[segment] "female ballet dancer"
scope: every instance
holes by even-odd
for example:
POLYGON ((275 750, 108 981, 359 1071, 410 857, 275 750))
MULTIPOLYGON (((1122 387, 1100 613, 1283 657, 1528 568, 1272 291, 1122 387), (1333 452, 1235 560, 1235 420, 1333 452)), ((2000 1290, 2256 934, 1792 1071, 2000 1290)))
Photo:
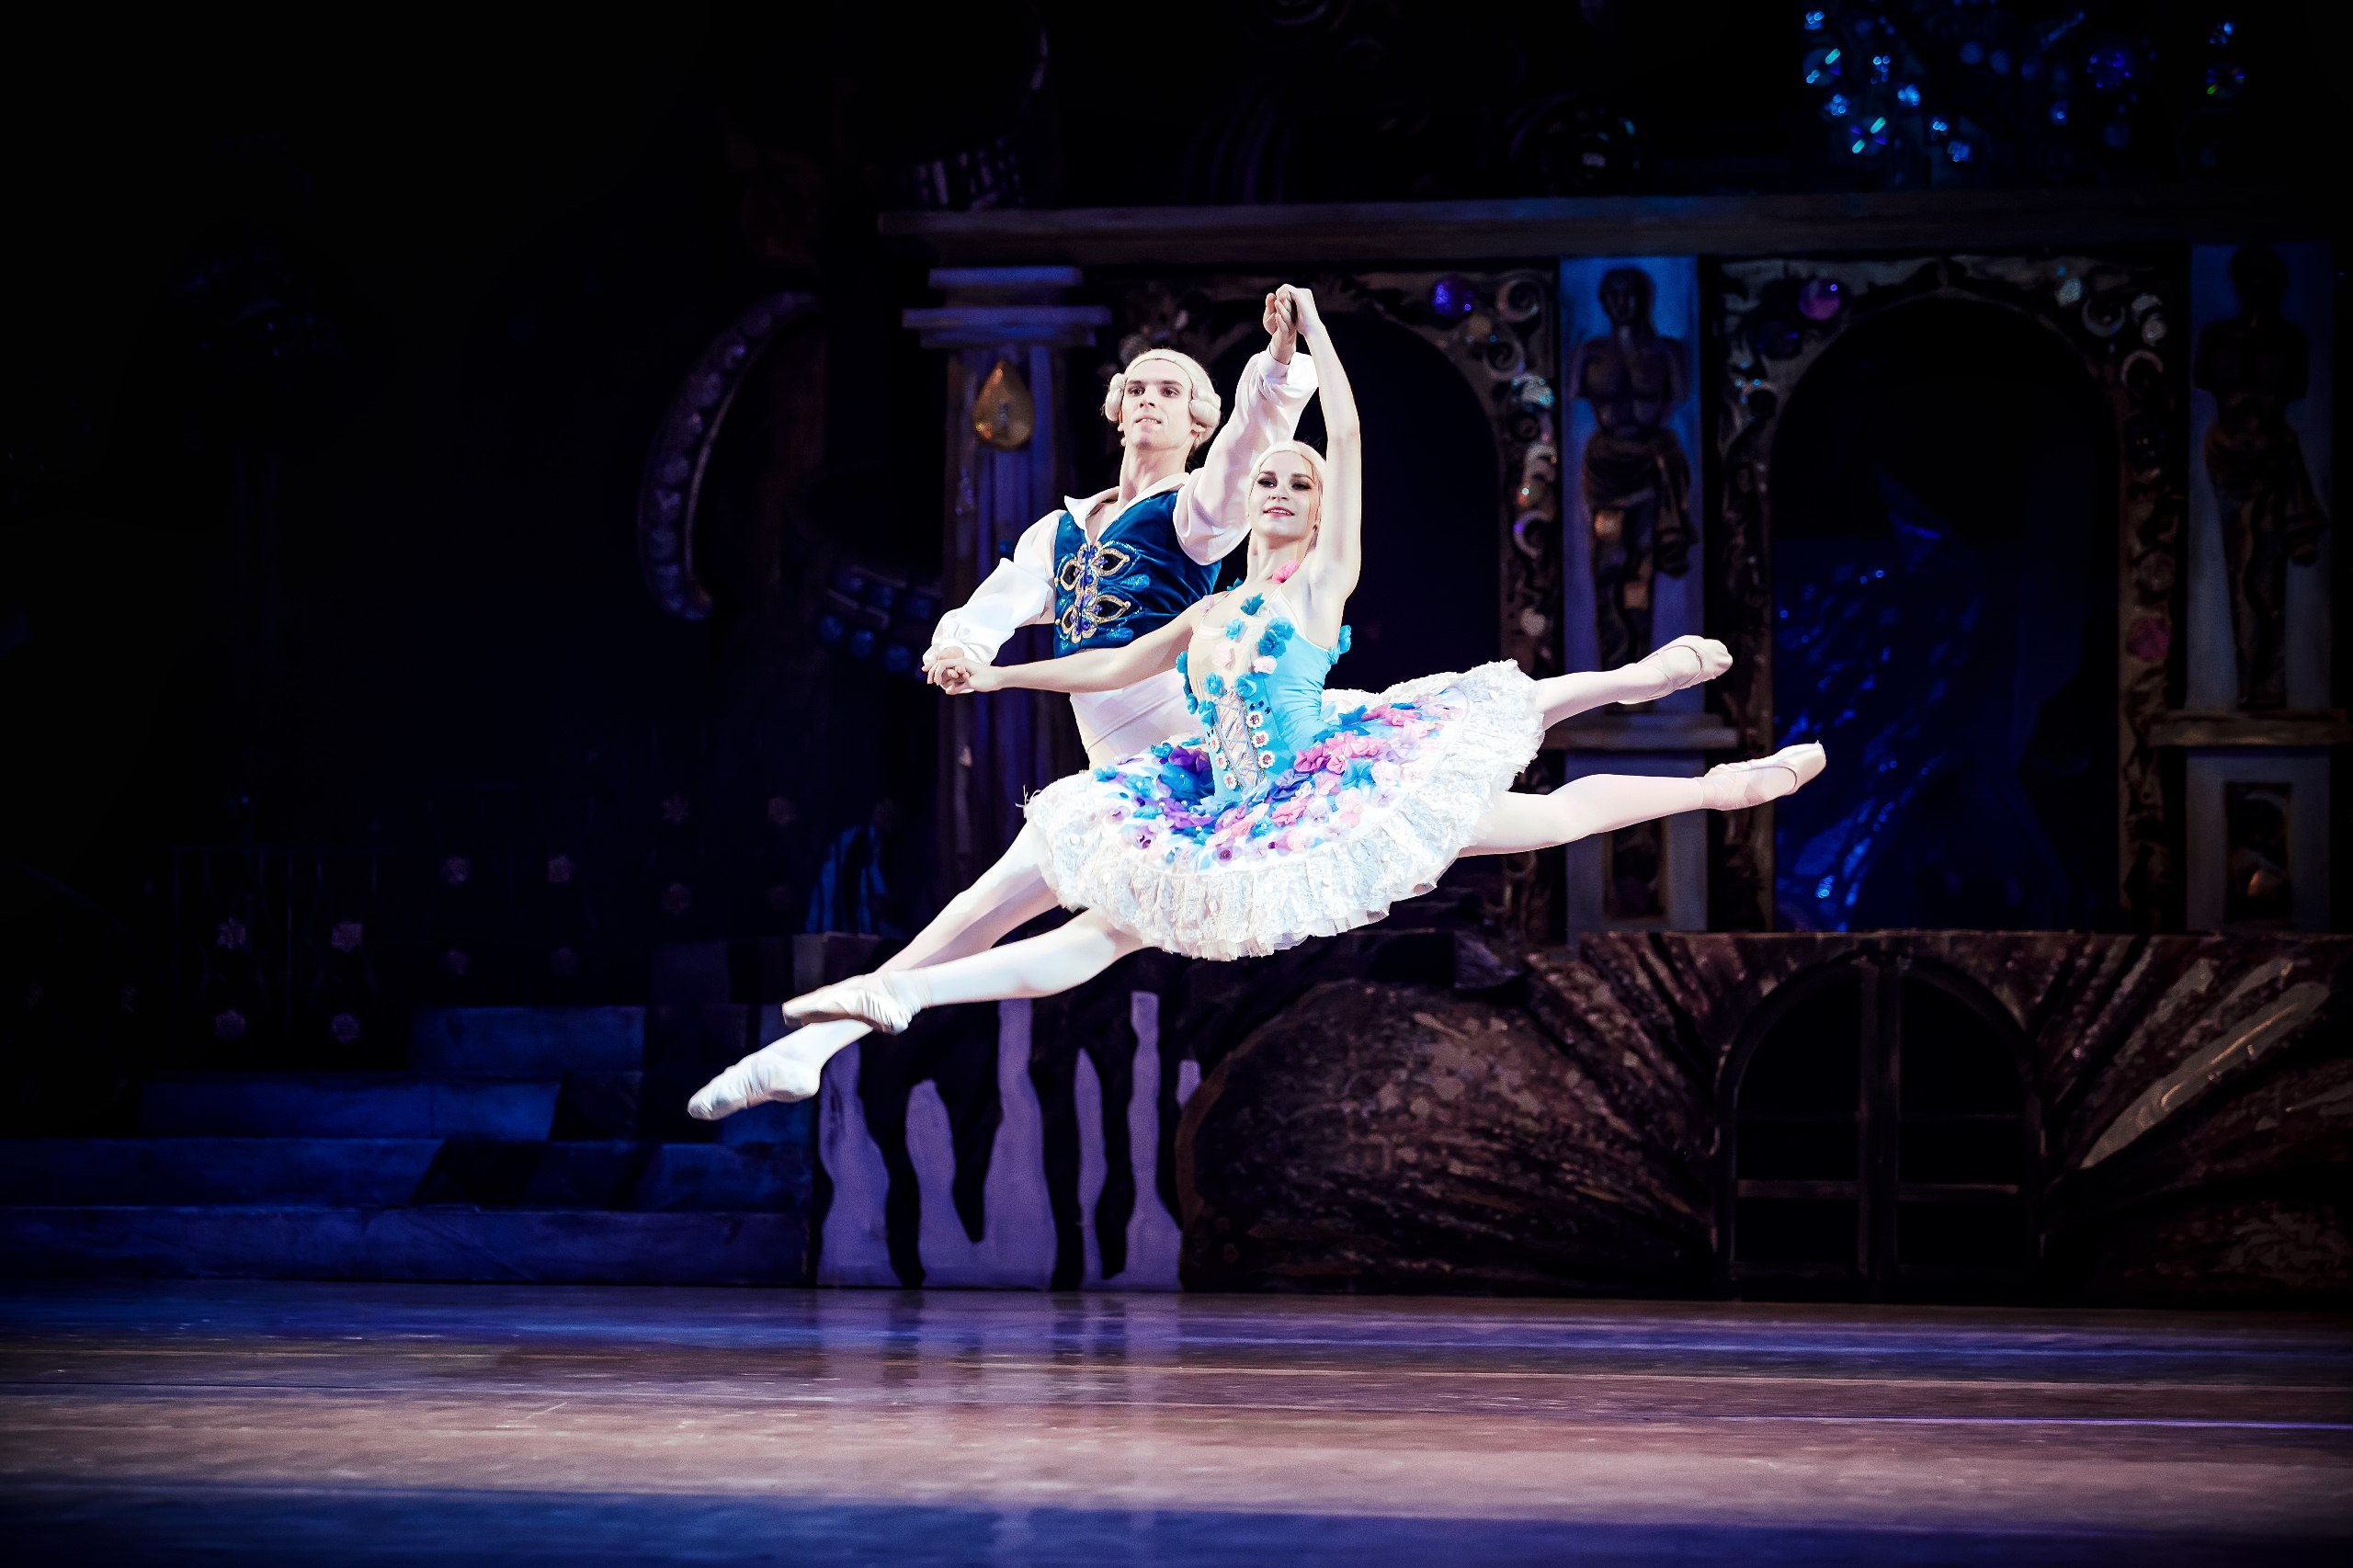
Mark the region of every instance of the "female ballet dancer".
MULTIPOLYGON (((1574 675, 1535 683, 1507 661, 1407 682, 1377 695, 1325 690, 1327 671, 1348 645, 1342 615, 1361 565, 1361 433, 1349 383, 1309 290, 1285 289, 1322 379, 1330 457, 1290 440, 1268 448, 1253 468, 1249 574, 1236 589, 1204 600, 1131 646, 1005 668, 949 662, 940 683, 952 693, 1007 688, 1077 691, 1122 687, 1159 669, 1176 670, 1199 732, 1051 785, 1029 802, 1025 833, 1046 882, 1076 917, 1050 934, 936 964, 871 973, 815 990, 786 1005, 788 1020, 852 1019, 896 1034, 925 1006, 1055 994, 1145 945, 1211 960, 1263 954, 1380 920, 1394 901, 1428 891, 1457 857, 1537 849, 1688 810, 1742 810, 1790 793, 1820 773, 1825 754, 1813 744, 1714 768, 1699 779, 1593 775, 1540 797, 1509 790, 1553 722, 1595 704, 1597 677, 1574 675)), ((1731 662, 1721 642, 1685 637, 1633 667, 1644 683, 1613 699, 1643 701, 1721 674, 1731 662)))
MULTIPOLYGON (((1262 320, 1269 340, 1241 372, 1232 415, 1220 428, 1221 403, 1206 371, 1186 354, 1153 347, 1134 357, 1107 390, 1103 416, 1120 429, 1123 453, 1118 485, 1038 519, 966 603, 942 617, 922 666, 936 683, 942 665, 987 664, 1020 625, 1051 624, 1056 656, 1122 643, 1153 631, 1210 590, 1221 562, 1250 532, 1245 493, 1252 460, 1260 449, 1291 434, 1316 384, 1313 363, 1295 355, 1297 326, 1275 294, 1267 294, 1262 320), (1187 460, 1205 442, 1210 446, 1200 467, 1188 471, 1187 460)), ((885 967, 903 968, 983 949, 1056 903, 1025 846, 1018 844, 941 910, 885 967)), ((691 1098, 688 1114, 711 1120, 767 1100, 793 1101, 815 1094, 824 1061, 868 1031, 863 1024, 838 1020, 798 1029, 737 1062, 691 1098)), ((1190 722, 1180 681, 1163 670, 1124 687, 1073 695, 1074 714, 1091 764, 1111 761, 1183 730, 1190 722)))

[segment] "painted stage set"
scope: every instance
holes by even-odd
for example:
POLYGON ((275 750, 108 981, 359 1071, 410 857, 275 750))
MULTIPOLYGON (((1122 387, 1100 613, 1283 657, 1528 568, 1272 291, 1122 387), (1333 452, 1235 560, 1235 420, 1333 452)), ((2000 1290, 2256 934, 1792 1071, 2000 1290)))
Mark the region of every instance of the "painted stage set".
MULTIPOLYGON (((923 738, 938 893, 969 886, 1015 836, 1026 795, 1081 764, 1061 699, 1009 691, 931 704, 909 673, 923 639, 1080 480, 1104 374, 1155 346, 1193 356, 1231 395, 1275 284, 1310 283, 1361 383, 1371 448, 1352 686, 1507 657, 1535 676, 1611 665, 1682 634, 1721 638, 1737 661, 1722 681, 1561 724, 1521 780, 1539 790, 1601 772, 1677 778, 1811 739, 1833 764, 1802 795, 1468 865, 1378 925, 1234 963, 1141 952, 1064 995, 936 1011, 833 1057, 814 1098, 692 1120, 697 1086, 781 1032, 780 1002, 884 960, 910 929, 881 802, 801 890, 719 827, 693 876, 665 858, 712 796, 663 786, 606 873, 560 812, 432 817, 411 850, 188 849, 169 882, 168 1044, 95 1088, 67 1049, 0 1145, 0 1450, 9 1535, 42 1561, 683 1559, 924 1562, 2334 1562, 2353 1537, 2353 944, 2344 909, 2346 721, 2333 618, 2333 254, 2298 208, 2217 185, 2164 199, 2102 190, 885 213, 883 231, 938 263, 901 320, 946 385, 939 582, 835 559, 805 587, 807 692, 892 690, 923 738), (593 902, 625 879, 669 925, 632 947, 593 902)), ((679 634, 727 613, 728 432, 823 401, 819 298, 771 287, 672 367, 633 512, 645 613, 679 634)))
POLYGON ((21 1287, 0 1302, 5 1528, 17 1561, 293 1562, 640 1561, 942 1563, 2335 1563, 2353 1517, 2353 1354, 2339 1323, 2281 1315, 1427 1300, 193 1283, 21 1287))

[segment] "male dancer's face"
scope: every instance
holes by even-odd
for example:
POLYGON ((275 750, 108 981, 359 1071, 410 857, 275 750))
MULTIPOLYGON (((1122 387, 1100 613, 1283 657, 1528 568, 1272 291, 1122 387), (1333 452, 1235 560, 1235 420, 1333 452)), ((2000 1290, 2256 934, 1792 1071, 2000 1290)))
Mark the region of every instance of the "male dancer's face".
POLYGON ((1145 358, 1128 369, 1120 409, 1120 426, 1123 446, 1143 452, 1172 449, 1189 453, 1197 437, 1189 413, 1190 386, 1182 368, 1165 359, 1145 358))

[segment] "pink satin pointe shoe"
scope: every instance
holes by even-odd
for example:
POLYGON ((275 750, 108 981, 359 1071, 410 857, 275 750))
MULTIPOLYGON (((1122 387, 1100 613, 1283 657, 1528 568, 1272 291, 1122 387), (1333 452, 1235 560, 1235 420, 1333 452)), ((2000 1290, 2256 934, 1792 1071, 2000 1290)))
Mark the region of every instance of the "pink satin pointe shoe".
POLYGON ((716 1121, 756 1105, 771 1102, 790 1103, 814 1096, 822 1082, 822 1065, 813 1065, 790 1050, 788 1039, 743 1059, 712 1079, 690 1099, 688 1108, 690 1118, 716 1121))
POLYGON ((1667 642, 1635 663, 1632 668, 1656 679, 1658 685, 1643 696, 1620 699, 1628 703, 1650 701, 1722 676, 1733 662, 1727 647, 1719 641, 1696 635, 1684 635, 1667 642))
POLYGON ((889 975, 873 974, 857 977, 813 991, 784 1005, 783 1017, 789 1023, 802 1024, 833 1019, 853 1019, 888 1036, 904 1032, 919 1007, 889 975))
POLYGON ((1722 811, 1747 809, 1790 794, 1820 774, 1826 763, 1826 752, 1818 743, 1806 743, 1783 748, 1767 756, 1721 765, 1711 769, 1702 778, 1706 807, 1722 811))

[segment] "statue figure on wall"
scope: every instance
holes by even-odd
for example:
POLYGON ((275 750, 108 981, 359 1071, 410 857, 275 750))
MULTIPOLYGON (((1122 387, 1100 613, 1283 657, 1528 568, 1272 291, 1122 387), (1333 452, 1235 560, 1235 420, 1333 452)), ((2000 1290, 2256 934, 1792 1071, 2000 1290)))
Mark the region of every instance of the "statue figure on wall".
POLYGON ((1590 550, 1600 663, 1607 667, 1628 662, 1651 642, 1654 572, 1680 578, 1688 570, 1694 534, 1689 516, 1689 463, 1667 418, 1689 393, 1684 342, 1659 335, 1653 323, 1654 284, 1649 275, 1638 267, 1614 267, 1603 275, 1596 294, 1612 331, 1577 345, 1566 375, 1571 393, 1591 404, 1597 425, 1583 451, 1581 484, 1591 531, 1590 550))
POLYGON ((2197 346, 2194 383, 2215 397, 2217 415, 2206 437, 2204 455, 2217 502, 2227 565, 2240 704, 2245 710, 2276 710, 2286 706, 2286 595, 2288 564, 2314 562, 2327 520, 2311 481, 2297 433, 2287 418, 2287 408, 2307 391, 2310 351, 2308 334, 2281 315, 2289 273, 2279 255, 2265 245, 2248 245, 2233 255, 2229 271, 2240 304, 2237 317, 2207 325, 2197 346))

